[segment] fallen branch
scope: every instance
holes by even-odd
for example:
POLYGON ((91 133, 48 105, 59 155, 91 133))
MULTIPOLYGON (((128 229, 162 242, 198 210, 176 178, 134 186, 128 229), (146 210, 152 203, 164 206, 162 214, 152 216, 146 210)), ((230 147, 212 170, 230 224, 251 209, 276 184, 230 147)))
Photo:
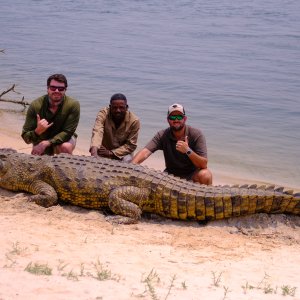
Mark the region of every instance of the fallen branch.
MULTIPOLYGON (((13 103, 15 104, 19 104, 23 105, 24 109, 26 108, 26 105, 30 105, 31 104, 25 101, 24 102, 24 97, 22 97, 22 100, 16 100, 2 99, 1 97, 6 94, 12 91, 13 92, 17 94, 21 94, 19 92, 15 91, 15 89, 16 85, 14 83, 10 88, 5 91, 3 91, 0 95, 0 101, 5 102, 13 103)), ((5 49, 0 49, 0 53, 6 54, 5 53, 5 49)))
POLYGON ((14 93, 21 94, 13 89, 17 86, 14 84, 13 84, 11 88, 8 89, 0 94, 0 98, 5 94, 9 93, 11 91, 16 92, 14 93))
POLYGON ((27 106, 25 105, 30 105, 30 103, 25 101, 24 102, 24 97, 22 97, 22 100, 18 100, 2 99, 0 97, 0 101, 13 103, 18 104, 20 104, 24 106, 25 107, 27 106))
POLYGON ((19 94, 20 94, 19 92, 15 91, 15 89, 16 85, 14 83, 10 88, 0 94, 0 101, 13 103, 18 104, 20 104, 24 106, 25 109, 26 105, 30 105, 30 103, 29 103, 25 101, 24 102, 24 97, 22 97, 22 100, 18 100, 2 99, 1 97, 6 94, 12 91, 13 92, 19 94))

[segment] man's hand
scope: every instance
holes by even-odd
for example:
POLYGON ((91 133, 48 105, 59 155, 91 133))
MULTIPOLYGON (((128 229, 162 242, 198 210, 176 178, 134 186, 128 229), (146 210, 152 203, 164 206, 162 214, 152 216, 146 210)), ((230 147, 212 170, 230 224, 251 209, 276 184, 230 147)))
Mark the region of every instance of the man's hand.
POLYGON ((113 158, 114 156, 113 152, 107 149, 103 146, 102 145, 98 151, 98 155, 104 157, 109 158, 113 158))
POLYGON ((53 122, 49 124, 47 120, 45 119, 41 119, 39 114, 37 114, 37 126, 35 130, 35 133, 38 135, 42 134, 44 132, 50 127, 53 125, 53 122))
POLYGON ((176 146, 176 150, 182 153, 186 153, 187 152, 189 148, 188 141, 188 136, 185 136, 185 140, 183 141, 181 140, 177 141, 176 146))
POLYGON ((48 147, 52 144, 47 140, 45 140, 43 141, 38 144, 34 146, 33 146, 31 154, 34 155, 43 155, 47 147, 48 147))
POLYGON ((90 150, 91 156, 98 157, 98 148, 96 146, 93 146, 93 148, 92 146, 90 150))

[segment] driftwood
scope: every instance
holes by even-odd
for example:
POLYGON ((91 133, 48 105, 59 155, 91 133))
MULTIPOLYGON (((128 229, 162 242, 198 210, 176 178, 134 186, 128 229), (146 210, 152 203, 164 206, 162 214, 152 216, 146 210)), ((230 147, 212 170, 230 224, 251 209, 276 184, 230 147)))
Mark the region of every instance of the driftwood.
POLYGON ((16 85, 14 84, 13 83, 12 87, 11 87, 5 91, 0 94, 0 100, 0 101, 12 103, 17 104, 23 105, 24 109, 25 109, 27 105, 31 105, 29 104, 31 103, 24 101, 24 97, 23 96, 21 100, 15 100, 5 99, 1 98, 4 95, 12 91, 13 92, 19 94, 20 94, 19 92, 15 91, 15 89, 16 85))
MULTIPOLYGON (((2 96, 12 91, 13 92, 17 94, 21 94, 19 92, 15 91, 15 89, 16 85, 14 83, 10 88, 5 91, 3 91, 0 95, 0 101, 23 105, 24 110, 26 107, 27 106, 31 104, 25 101, 23 96, 21 100, 19 100, 3 99, 2 96)), ((5 49, 0 49, 0 53, 5 53, 5 49)))

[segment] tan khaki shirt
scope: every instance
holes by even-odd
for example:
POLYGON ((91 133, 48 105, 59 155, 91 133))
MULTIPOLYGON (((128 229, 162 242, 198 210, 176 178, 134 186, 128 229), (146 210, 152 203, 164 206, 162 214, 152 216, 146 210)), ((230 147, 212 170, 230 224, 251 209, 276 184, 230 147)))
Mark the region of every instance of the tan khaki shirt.
POLYGON ((117 129, 111 117, 109 107, 105 107, 98 112, 92 132, 91 143, 90 148, 94 146, 99 149, 103 145, 107 149, 112 151, 114 155, 121 159, 125 155, 133 153, 137 147, 137 143, 138 135, 140 128, 140 122, 137 116, 133 113, 129 111, 126 111, 125 119, 117 129))

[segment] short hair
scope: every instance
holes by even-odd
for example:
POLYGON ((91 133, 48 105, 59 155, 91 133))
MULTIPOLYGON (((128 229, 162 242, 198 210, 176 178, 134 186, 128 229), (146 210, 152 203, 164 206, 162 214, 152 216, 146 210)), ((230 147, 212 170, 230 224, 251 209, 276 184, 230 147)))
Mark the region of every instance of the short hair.
POLYGON ((51 80, 54 80, 65 84, 65 87, 69 86, 68 85, 66 77, 62 74, 54 74, 50 76, 49 77, 47 80, 47 86, 51 86, 50 85, 51 80))
POLYGON ((125 101, 126 105, 127 104, 127 100, 125 95, 121 93, 117 93, 113 95, 112 94, 110 101, 110 103, 111 105, 112 101, 117 100, 121 100, 125 101))

